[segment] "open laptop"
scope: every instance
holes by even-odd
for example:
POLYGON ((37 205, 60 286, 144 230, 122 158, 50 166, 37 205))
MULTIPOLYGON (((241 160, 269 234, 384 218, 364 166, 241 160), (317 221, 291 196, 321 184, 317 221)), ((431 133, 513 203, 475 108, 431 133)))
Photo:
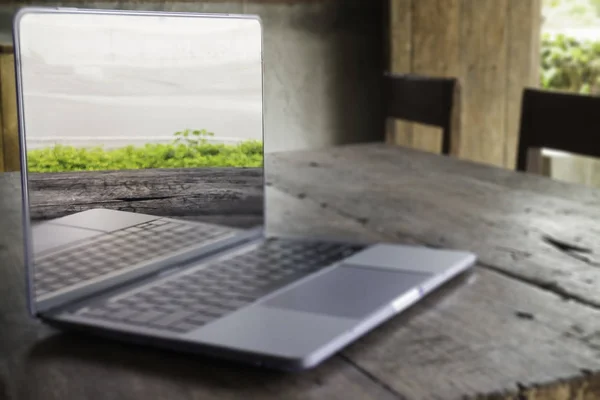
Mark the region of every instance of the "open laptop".
POLYGON ((200 353, 279 369, 296 370, 313 367, 368 331, 403 310, 474 264, 476 257, 472 253, 381 243, 350 243, 334 239, 278 237, 264 230, 263 137, 263 59, 261 22, 256 16, 38 8, 23 8, 14 19, 14 36, 23 183, 25 248, 30 312, 50 325, 193 353, 200 353))

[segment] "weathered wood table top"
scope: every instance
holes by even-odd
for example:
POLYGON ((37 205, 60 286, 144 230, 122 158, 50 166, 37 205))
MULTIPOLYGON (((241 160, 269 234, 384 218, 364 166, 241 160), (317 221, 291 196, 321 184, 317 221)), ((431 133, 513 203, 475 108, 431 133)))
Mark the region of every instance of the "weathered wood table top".
POLYGON ((416 306, 377 329, 315 369, 304 373, 286 374, 249 368, 211 359, 122 344, 74 334, 58 333, 26 317, 24 297, 18 177, 7 173, 0 180, 0 398, 29 399, 445 399, 477 398, 554 399, 600 399, 600 191, 404 149, 368 144, 313 151, 270 155, 267 160, 267 228, 280 232, 298 234, 336 234, 347 238, 415 243, 472 250, 481 258, 474 272, 455 281, 416 306))

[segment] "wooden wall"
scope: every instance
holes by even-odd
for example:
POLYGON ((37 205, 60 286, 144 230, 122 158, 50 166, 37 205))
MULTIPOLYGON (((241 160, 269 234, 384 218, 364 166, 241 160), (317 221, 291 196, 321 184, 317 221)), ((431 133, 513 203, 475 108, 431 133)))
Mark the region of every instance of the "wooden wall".
MULTIPOLYGON (((459 79, 452 145, 452 153, 460 158, 512 168, 515 164, 521 92, 525 86, 537 86, 539 58, 539 41, 541 17, 541 0, 389 0, 389 68, 393 72, 455 77, 459 79)), ((435 128, 397 121, 394 133, 387 140, 397 144, 439 153, 441 142, 441 131, 435 128)))

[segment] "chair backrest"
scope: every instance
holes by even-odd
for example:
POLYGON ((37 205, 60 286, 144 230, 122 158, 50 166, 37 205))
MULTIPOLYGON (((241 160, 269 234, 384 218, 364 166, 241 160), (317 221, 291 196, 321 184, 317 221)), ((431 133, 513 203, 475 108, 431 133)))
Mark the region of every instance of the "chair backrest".
POLYGON ((393 74, 389 73, 384 75, 384 103, 386 107, 386 118, 393 118, 435 126, 442 128, 443 133, 442 144, 442 154, 450 154, 450 146, 452 118, 456 78, 446 78, 432 77, 410 74, 393 74))
POLYGON ((527 169, 528 150, 545 148, 563 151, 582 155, 600 157, 600 97, 527 88, 523 91, 517 160, 517 170, 523 171, 527 169))

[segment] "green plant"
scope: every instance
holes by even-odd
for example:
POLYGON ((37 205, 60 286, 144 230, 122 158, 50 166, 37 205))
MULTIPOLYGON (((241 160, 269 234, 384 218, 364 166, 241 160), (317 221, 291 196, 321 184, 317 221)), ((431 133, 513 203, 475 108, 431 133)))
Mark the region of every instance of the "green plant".
POLYGON ((546 89, 552 89, 570 91, 587 94, 600 95, 600 41, 584 41, 562 35, 551 36, 544 33, 541 43, 541 86, 546 89))
POLYGON ((189 130, 179 131, 174 134, 176 138, 174 142, 177 143, 184 143, 191 146, 198 146, 207 143, 207 137, 213 137, 214 133, 204 130, 192 130, 194 131, 189 130))
POLYGON ((175 140, 169 144, 147 144, 143 146, 129 146, 113 149, 105 149, 100 146, 92 148, 79 148, 71 146, 56 145, 52 147, 28 151, 28 169, 32 172, 95 171, 158 168, 219 167, 261 167, 263 162, 263 151, 262 142, 253 140, 246 141, 235 145, 215 144, 208 143, 206 138, 214 135, 210 132, 185 130, 175 133, 175 140))

